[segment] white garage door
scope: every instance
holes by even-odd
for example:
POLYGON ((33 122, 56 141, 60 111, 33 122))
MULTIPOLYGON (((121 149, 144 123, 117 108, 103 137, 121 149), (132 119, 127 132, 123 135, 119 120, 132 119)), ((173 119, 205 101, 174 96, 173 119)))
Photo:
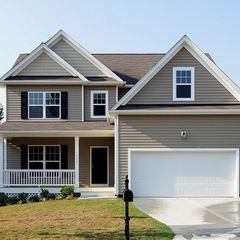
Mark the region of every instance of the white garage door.
POLYGON ((213 197, 236 196, 238 193, 238 176, 237 172, 238 166, 238 155, 236 150, 192 150, 174 150, 168 151, 149 149, 143 149, 139 150, 130 150, 129 158, 129 172, 130 186, 134 193, 134 197, 179 197, 183 196, 202 197, 213 197))

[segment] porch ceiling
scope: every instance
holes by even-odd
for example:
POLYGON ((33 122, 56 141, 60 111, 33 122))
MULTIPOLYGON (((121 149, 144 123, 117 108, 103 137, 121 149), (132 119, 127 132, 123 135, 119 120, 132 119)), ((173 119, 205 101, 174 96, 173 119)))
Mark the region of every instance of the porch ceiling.
POLYGON ((57 136, 62 137, 66 136, 71 137, 77 136, 88 137, 93 137, 114 136, 114 126, 106 122, 81 122, 73 121, 75 122, 69 121, 60 120, 58 121, 11 121, 5 122, 0 125, 0 135, 7 137, 15 137, 20 136, 18 137, 39 136, 57 136))

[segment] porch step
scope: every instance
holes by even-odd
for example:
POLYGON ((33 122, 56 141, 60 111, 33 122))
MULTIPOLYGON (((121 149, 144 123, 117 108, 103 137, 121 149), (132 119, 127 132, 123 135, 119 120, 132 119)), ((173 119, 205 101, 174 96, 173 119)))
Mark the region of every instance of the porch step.
POLYGON ((81 191, 81 195, 80 199, 99 198, 115 198, 115 195, 114 188, 86 188, 81 188, 80 193, 81 191))

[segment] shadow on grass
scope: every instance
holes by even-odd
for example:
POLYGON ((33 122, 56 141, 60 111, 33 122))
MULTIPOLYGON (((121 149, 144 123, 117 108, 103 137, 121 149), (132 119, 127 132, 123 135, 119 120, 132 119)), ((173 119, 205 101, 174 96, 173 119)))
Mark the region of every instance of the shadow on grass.
MULTIPOLYGON (((81 239, 92 239, 100 240, 102 239, 107 240, 118 239, 116 240, 124 239, 124 235, 123 231, 113 231, 97 232, 81 231, 73 233, 61 233, 53 232, 51 233, 47 231, 43 232, 38 233, 42 236, 40 237, 60 238, 69 239, 78 237, 81 239)), ((172 239, 174 236, 174 234, 169 232, 165 231, 160 232, 155 230, 152 230, 148 231, 135 231, 130 234, 132 240, 133 239, 172 239)))
MULTIPOLYGON (((131 219, 143 219, 150 218, 148 216, 131 216, 131 219)), ((123 219, 123 216, 114 216, 110 218, 119 219, 123 219)), ((103 218, 105 218, 104 216, 103 218)))

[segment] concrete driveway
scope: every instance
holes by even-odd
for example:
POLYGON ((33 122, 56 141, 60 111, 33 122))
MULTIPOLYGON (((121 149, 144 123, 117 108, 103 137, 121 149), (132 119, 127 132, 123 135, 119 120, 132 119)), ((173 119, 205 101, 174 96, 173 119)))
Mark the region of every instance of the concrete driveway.
POLYGON ((156 198, 152 199, 146 198, 136 198, 134 201, 137 207, 147 214, 171 227, 172 230, 177 234, 196 234, 200 235, 204 234, 227 233, 237 233, 237 237, 240 232, 240 202, 238 199, 230 198, 164 198, 156 198))

